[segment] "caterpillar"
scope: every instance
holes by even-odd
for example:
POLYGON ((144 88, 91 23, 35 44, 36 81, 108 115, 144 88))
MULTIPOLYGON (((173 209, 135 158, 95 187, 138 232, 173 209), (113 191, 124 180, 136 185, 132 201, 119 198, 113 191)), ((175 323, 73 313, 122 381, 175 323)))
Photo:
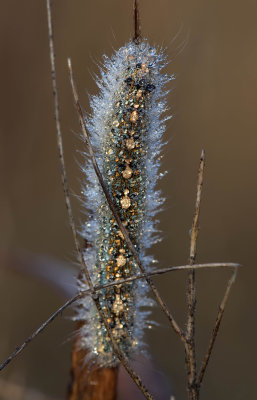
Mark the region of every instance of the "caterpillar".
MULTIPOLYGON (((160 155, 163 144, 162 136, 165 130, 165 122, 168 117, 160 117, 166 109, 166 93, 163 89, 165 84, 174 77, 160 72, 166 63, 164 53, 150 46, 145 39, 137 43, 132 41, 119 50, 110 58, 104 56, 104 64, 97 82, 101 94, 90 98, 92 113, 86 120, 98 164, 110 195, 128 232, 143 265, 148 272, 155 259, 146 250, 160 239, 157 228, 158 222, 154 218, 164 201, 160 191, 155 188, 159 177, 160 155)), ((89 214, 88 221, 82 226, 82 235, 87 244, 83 254, 94 284, 99 285, 135 275, 137 271, 137 266, 109 207, 99 184, 91 163, 87 162, 82 169, 86 177, 86 182, 82 189, 84 204, 89 214)), ((126 356, 130 357, 138 350, 144 350, 143 333, 145 326, 150 324, 148 318, 153 301, 147 297, 147 285, 143 282, 136 281, 104 289, 100 293, 100 302, 108 323, 119 346, 126 356)), ((80 299, 77 308, 76 319, 85 322, 80 329, 80 347, 89 349, 88 357, 95 358, 98 365, 116 366, 118 362, 105 328, 93 303, 87 299, 80 299)), ((85 278, 81 276, 78 283, 80 288, 85 289, 85 278)))

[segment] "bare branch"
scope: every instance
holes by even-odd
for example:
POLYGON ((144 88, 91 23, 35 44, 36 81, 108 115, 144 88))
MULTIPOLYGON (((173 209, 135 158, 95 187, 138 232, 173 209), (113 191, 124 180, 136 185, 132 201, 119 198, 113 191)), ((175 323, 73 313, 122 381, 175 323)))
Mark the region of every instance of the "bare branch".
POLYGON ((225 309, 226 304, 232 287, 236 279, 237 272, 236 268, 232 276, 228 282, 224 296, 221 303, 219 307, 218 313, 215 324, 210 341, 209 346, 207 351, 200 371, 198 375, 196 383, 198 387, 200 387, 211 355, 220 326, 221 322, 225 309))
MULTIPOLYGON (((0 371, 4 369, 12 360, 18 356, 33 339, 40 333, 58 316, 68 307, 76 301, 83 296, 90 295, 103 289, 114 286, 119 285, 140 279, 145 279, 146 274, 141 274, 135 276, 95 287, 93 292, 89 289, 81 291, 70 299, 65 303, 57 310, 35 331, 25 341, 22 345, 18 346, 14 352, 0 365, 0 371)), ((203 264, 194 265, 193 267, 194 269, 225 268, 232 268, 236 269, 240 266, 239 264, 229 263, 209 263, 203 264)), ((164 274, 169 272, 173 272, 178 271, 191 269, 193 266, 187 265, 182 266, 170 267, 152 271, 146 276, 152 276, 164 274)))
POLYGON ((192 265, 195 263, 196 253, 197 238, 199 229, 199 218, 200 210, 201 198, 203 182, 203 175, 205 163, 205 154, 204 150, 202 150, 200 160, 199 170, 198 174, 197 191, 195 207, 195 211, 193 221, 190 238, 190 265, 192 265))
MULTIPOLYGON (((188 385, 189 399, 198 399, 198 391, 195 385, 196 373, 196 359, 195 336, 195 322, 196 300, 196 292, 195 269, 192 269, 188 275, 187 292, 188 308, 188 312, 186 332, 186 336, 187 342, 185 346, 187 371, 188 377, 188 385)), ((191 265, 195 264, 196 254, 197 239, 199 227, 199 218, 203 179, 203 174, 205 162, 205 154, 203 149, 201 155, 198 176, 195 210, 190 238, 190 251, 189 264, 191 265)))
POLYGON ((80 292, 78 294, 70 299, 65 303, 55 312, 35 331, 33 332, 31 336, 28 337, 22 345, 18 346, 15 350, 0 366, 0 371, 4 369, 14 358, 20 354, 29 343, 40 333, 59 315, 69 306, 81 297, 81 296, 80 292))
MULTIPOLYGON (((72 60, 68 59, 68 65, 72 89, 82 131, 86 141, 95 172, 97 176, 110 208, 124 237, 124 239, 142 273, 146 274, 146 271, 142 264, 140 260, 133 244, 132 243, 127 230, 123 224, 113 202, 98 166, 94 153, 94 152, 86 127, 85 122, 76 87, 73 76, 71 61, 72 60)), ((150 287, 156 299, 169 321, 174 330, 180 337, 183 342, 185 342, 185 338, 183 332, 173 317, 168 308, 151 279, 147 276, 146 280, 150 287)))
POLYGON ((57 143, 59 156, 61 167, 61 175, 63 190, 64 191, 66 207, 68 212, 69 223, 71 228, 76 249, 84 272, 88 283, 91 289, 93 290, 93 285, 91 280, 87 269, 85 263, 79 243, 73 215, 72 210, 70 199, 70 193, 69 186, 67 180, 67 175, 65 166, 63 145, 61 127, 59 109, 59 103, 57 83, 56 73, 55 58, 54 45, 53 28, 52 19, 51 4, 51 0, 46 0, 47 13, 48 25, 49 45, 52 81, 54 102, 54 110, 56 125, 57 143))
MULTIPOLYGON (((239 267, 239 264, 231 263, 207 263, 205 264, 196 264, 192 266, 188 265, 179 266, 163 268, 163 269, 154 270, 148 273, 138 274, 124 279, 118 280, 101 285, 95 287, 96 292, 100 290, 108 288, 113 286, 125 284, 140 279, 145 279, 146 277, 150 277, 154 276, 161 275, 171 272, 187 270, 192 269, 196 270, 197 269, 202 269, 225 268, 231 268, 235 269, 239 267)), ((87 290, 81 292, 87 294, 91 294, 90 288, 87 290)))
POLYGON ((139 0, 134 0, 134 37, 133 39, 136 44, 137 44, 140 42, 141 38, 141 28, 140 23, 139 6, 139 0))

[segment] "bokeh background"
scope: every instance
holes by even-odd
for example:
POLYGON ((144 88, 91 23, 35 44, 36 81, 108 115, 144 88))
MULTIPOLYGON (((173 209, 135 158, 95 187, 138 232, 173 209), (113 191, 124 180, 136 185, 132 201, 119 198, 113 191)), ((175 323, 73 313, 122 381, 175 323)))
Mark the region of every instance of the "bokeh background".
MULTIPOLYGON (((141 0, 142 32, 151 43, 167 48, 169 63, 165 72, 176 74, 176 81, 171 83, 168 101, 173 118, 168 124, 166 136, 169 142, 164 151, 163 168, 170 172, 159 184, 167 199, 165 209, 160 215, 163 242, 153 249, 162 267, 187 263, 189 249, 189 233, 193 213, 197 172, 201 148, 205 149, 207 157, 197 258, 198 262, 233 261, 243 264, 229 300, 220 332, 202 389, 202 399, 253 400, 257 398, 256 373, 257 297, 256 293, 257 187, 256 177, 257 161, 257 44, 257 4, 254 0, 237 1, 141 0)), ((0 105, 1 225, 0 254, 1 258, 0 281, 0 349, 1 361, 61 304, 74 287, 69 268, 76 274, 74 245, 68 223, 60 180, 60 168, 57 154, 49 60, 45 0, 9 0, 2 3, 0 16, 1 88, 0 105), (63 288, 58 290, 56 282, 63 288)), ((69 85, 66 58, 71 56, 83 107, 89 112, 88 93, 97 93, 94 77, 103 53, 110 55, 132 36, 132 0, 75 0, 55 0, 54 16, 58 80, 66 162, 70 184, 74 193, 79 195, 82 176, 79 167, 83 145, 78 137, 79 129, 69 85)), ((70 355, 74 326, 68 312, 59 318, 18 357, 0 376, 0 385, 10 384, 19 394, 9 397, 13 399, 20 397, 24 386, 44 394, 49 399, 64 399, 69 378, 70 355)), ((183 347, 157 308, 153 317, 161 324, 146 335, 156 367, 170 383, 177 400, 186 399, 183 347)), ((197 335, 198 359, 200 363, 207 346, 219 303, 229 277, 230 271, 198 272, 197 335)), ((183 325, 185 320, 185 273, 177 273, 156 278, 156 282, 177 320, 183 325)), ((79 202, 74 195, 73 206, 78 225, 86 218, 81 211, 79 202)), ((8 399, 7 390, 1 389, 0 400, 8 399)))

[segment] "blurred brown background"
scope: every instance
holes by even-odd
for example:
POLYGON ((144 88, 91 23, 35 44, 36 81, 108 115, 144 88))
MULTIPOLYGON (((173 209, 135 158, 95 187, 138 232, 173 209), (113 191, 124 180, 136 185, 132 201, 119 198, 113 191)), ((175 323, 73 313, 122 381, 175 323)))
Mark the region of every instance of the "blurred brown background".
MULTIPOLYGON (((163 166, 170 173, 159 183, 167 198, 165 210, 160 215, 164 241, 153 249, 162 267, 186 263, 188 256, 189 238, 195 194, 196 177, 201 149, 205 148, 207 156, 198 251, 198 262, 235 261, 243 264, 228 304, 224 319, 203 387, 202 398, 210 400, 219 399, 252 400, 257 398, 256 379, 256 292, 257 186, 256 181, 257 115, 256 111, 257 99, 257 4, 254 0, 236 1, 142 0, 142 31, 151 43, 167 47, 168 58, 173 61, 166 68, 167 73, 176 73, 176 81, 170 84, 169 105, 174 118, 168 125, 166 137, 170 142, 165 149, 163 166)), ((45 0, 9 0, 2 3, 0 18, 1 78, 0 132, 1 200, 1 239, 0 302, 1 338, 0 347, 1 361, 53 311, 63 302, 64 296, 42 281, 18 273, 15 258, 17 254, 33 264, 30 254, 51 256, 68 264, 74 261, 74 246, 68 225, 60 179, 60 168, 57 154, 48 50, 45 0), (26 255, 19 252, 26 249, 26 255)), ((81 175, 78 164, 82 159, 78 151, 84 150, 77 134, 79 130, 68 79, 66 59, 71 56, 83 106, 89 111, 87 93, 97 93, 93 77, 103 53, 109 55, 128 40, 132 31, 132 0, 75 0, 55 0, 54 8, 58 82, 60 91, 62 124, 69 180, 74 193, 79 194, 81 175)), ((28 347, 26 351, 1 374, 1 378, 34 388, 52 398, 64 398, 69 376, 69 362, 73 324, 66 317, 58 319, 28 347)), ((172 383, 177 400, 186 399, 183 347, 157 308, 153 316, 161 325, 147 334, 150 350, 158 366, 172 383)), ((216 315, 217 306, 225 288, 228 271, 198 272, 198 300, 197 339, 199 362, 203 356, 216 315)), ((185 313, 185 274, 178 272, 171 275, 159 277, 156 281, 176 318, 183 324, 185 313)), ((83 221, 85 217, 81 212, 79 203, 74 197, 73 202, 77 221, 83 221)), ((75 283, 71 280, 65 287, 70 291, 75 283)), ((0 391, 0 400, 6 396, 0 391)), ((46 264, 51 270, 51 261, 46 264)))

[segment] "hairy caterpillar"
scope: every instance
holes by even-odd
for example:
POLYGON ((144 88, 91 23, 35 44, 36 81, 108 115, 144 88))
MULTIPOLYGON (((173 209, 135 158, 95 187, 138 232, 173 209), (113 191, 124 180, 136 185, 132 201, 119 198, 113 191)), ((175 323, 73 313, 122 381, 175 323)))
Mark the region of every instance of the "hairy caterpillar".
MULTIPOLYGON (((163 86, 171 77, 160 73, 166 61, 163 53, 150 46, 145 39, 137 43, 130 42, 115 53, 111 59, 105 57, 104 66, 97 81, 101 93, 91 98, 92 115, 86 120, 96 154, 97 161, 110 194, 144 266, 149 270, 153 257, 146 254, 146 249, 160 239, 153 218, 164 201, 159 191, 154 189, 159 176, 160 154, 166 118, 161 119, 161 115, 166 109, 165 92, 163 95, 163 86)), ((87 163, 83 170, 87 178, 87 183, 83 189, 86 207, 89 212, 89 219, 83 228, 83 235, 87 243, 84 256, 95 286, 131 276, 137 272, 137 267, 110 210, 91 164, 87 163)), ((144 347, 142 336, 150 311, 145 309, 153 304, 152 300, 146 297, 147 288, 144 282, 137 281, 101 290, 100 301, 108 322, 121 350, 129 357, 134 351, 144 347)), ((90 350, 89 357, 95 356, 99 365, 115 366, 118 362, 109 339, 93 303, 82 299, 77 308, 77 320, 84 321, 80 334, 81 339, 80 346, 90 350)), ((78 283, 80 287, 85 288, 83 276, 78 283)))

